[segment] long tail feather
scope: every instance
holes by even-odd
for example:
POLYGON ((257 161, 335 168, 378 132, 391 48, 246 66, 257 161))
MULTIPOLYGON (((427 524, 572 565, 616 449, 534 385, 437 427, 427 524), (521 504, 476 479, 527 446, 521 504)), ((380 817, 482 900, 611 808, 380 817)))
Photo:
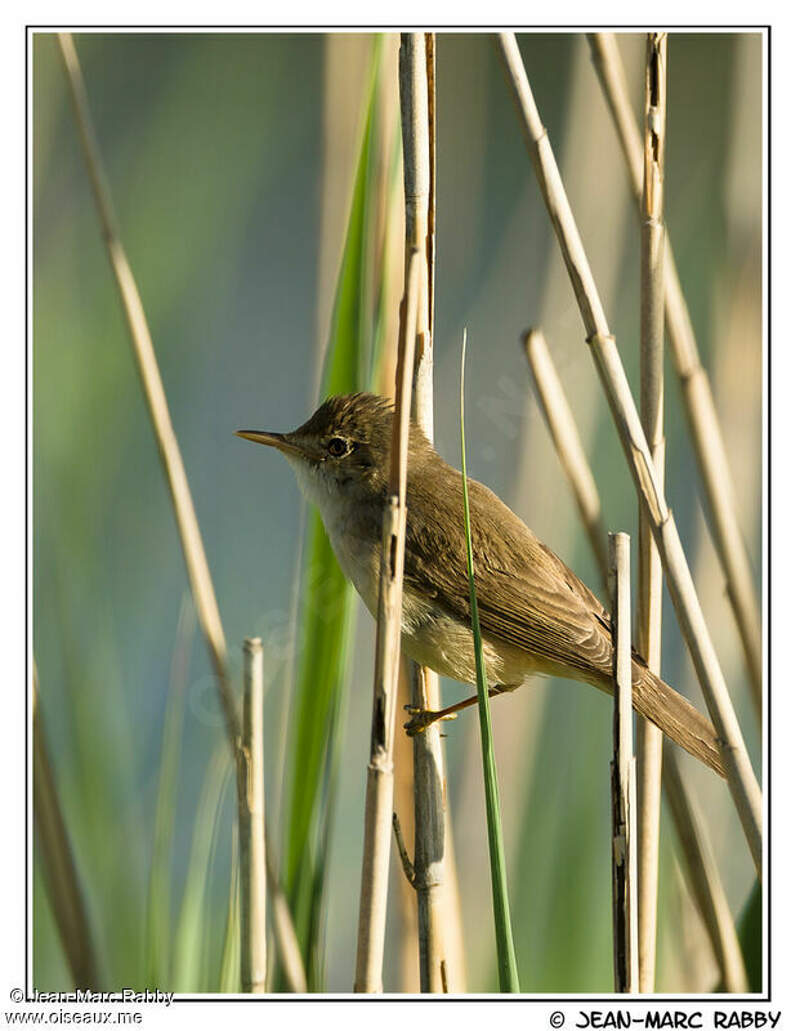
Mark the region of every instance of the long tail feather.
POLYGON ((674 742, 704 763, 724 778, 725 774, 713 725, 693 707, 688 700, 647 669, 639 666, 633 686, 633 703, 636 710, 656 725, 674 742))

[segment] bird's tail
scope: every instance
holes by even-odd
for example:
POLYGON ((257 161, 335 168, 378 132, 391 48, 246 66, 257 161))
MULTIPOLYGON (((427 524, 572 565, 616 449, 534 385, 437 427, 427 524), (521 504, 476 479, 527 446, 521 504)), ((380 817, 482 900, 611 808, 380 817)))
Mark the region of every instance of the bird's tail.
POLYGON ((634 709, 657 726, 674 742, 704 763, 724 778, 725 773, 713 725, 691 705, 686 698, 674 690, 647 668, 637 664, 634 668, 633 699, 634 709))

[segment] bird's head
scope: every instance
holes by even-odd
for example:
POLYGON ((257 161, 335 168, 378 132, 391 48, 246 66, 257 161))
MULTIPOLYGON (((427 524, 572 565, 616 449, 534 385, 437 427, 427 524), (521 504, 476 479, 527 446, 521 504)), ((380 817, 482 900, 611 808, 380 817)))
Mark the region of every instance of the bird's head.
MULTIPOLYGON (((283 433, 247 430, 237 431, 237 436, 272 447, 282 452, 294 469, 301 488, 310 499, 322 508, 329 495, 352 497, 363 500, 384 498, 387 489, 389 457, 392 437, 393 405, 387 398, 367 393, 329 397, 306 422, 294 431, 283 433)), ((424 436, 412 423, 411 435, 412 447, 424 436)))

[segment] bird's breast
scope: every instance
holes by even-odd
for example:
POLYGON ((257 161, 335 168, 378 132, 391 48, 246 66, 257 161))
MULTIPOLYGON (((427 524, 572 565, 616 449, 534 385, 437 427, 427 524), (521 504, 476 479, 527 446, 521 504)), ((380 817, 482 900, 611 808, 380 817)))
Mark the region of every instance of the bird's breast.
MULTIPOLYGON (((441 674, 465 683, 475 683, 474 647, 471 626, 446 610, 435 599, 416 591, 406 583, 403 594, 402 628, 402 650, 409 658, 441 674)), ((308 492, 319 508, 330 542, 343 573, 351 581, 373 617, 377 616, 382 527, 382 509, 378 506, 350 506, 335 492, 317 489, 308 492)), ((489 682, 496 684, 518 684, 537 668, 532 656, 484 635, 484 652, 489 682)))
MULTIPOLYGON (((416 662, 454 680, 466 683, 475 683, 474 643, 471 626, 449 613, 428 596, 421 594, 406 584, 404 588, 401 627, 403 653, 416 662)), ((343 572, 353 584, 373 616, 377 614, 380 567, 380 543, 349 532, 341 532, 333 546, 343 572)), ((492 684, 518 684, 537 668, 531 656, 515 648, 493 641, 484 635, 484 655, 488 676, 492 684)))

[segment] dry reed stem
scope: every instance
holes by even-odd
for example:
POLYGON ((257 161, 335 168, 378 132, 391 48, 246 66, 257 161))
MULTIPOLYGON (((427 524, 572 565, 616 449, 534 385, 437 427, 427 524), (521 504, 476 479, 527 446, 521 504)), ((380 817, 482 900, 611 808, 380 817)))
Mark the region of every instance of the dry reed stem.
POLYGON ((668 742, 664 750, 663 780, 667 799, 684 856, 684 867, 698 908, 709 936, 725 991, 732 993, 745 993, 750 989, 735 922, 729 906, 710 842, 707 827, 697 804, 680 772, 677 756, 672 745, 668 742))
MULTIPOLYGON (((681 774, 673 751, 668 743, 665 764, 664 786, 672 818, 675 825, 695 903, 704 923, 726 984, 739 987, 728 987, 728 991, 740 991, 742 983, 740 973, 743 968, 739 943, 732 914, 725 895, 712 849, 700 815, 681 774)), ((544 351, 546 364, 553 370, 553 375, 539 378, 539 389, 549 393, 544 403, 548 416, 548 424, 564 469, 576 498, 582 497, 585 505, 599 494, 580 440, 575 436, 572 444, 575 454, 569 462, 564 460, 558 441, 569 437, 574 427, 574 419, 552 363, 543 335, 536 330, 536 351, 544 351)), ((601 581, 608 584, 607 548, 601 555, 595 554, 601 581)))
MULTIPOLYGON (((395 936, 397 989, 405 993, 417 993, 419 984, 419 958, 417 908, 413 866, 409 877, 403 854, 398 854, 399 864, 406 876, 397 878, 398 886, 393 895, 396 906, 397 931, 395 936)), ((413 747, 402 747, 403 742, 401 737, 395 751, 395 779, 394 816, 399 827, 413 831, 414 817, 414 792, 413 747)), ((398 707, 412 704, 409 662, 401 662, 398 690, 398 707)))
POLYGON ((266 927, 267 885, 266 881, 263 722, 263 648, 260 638, 246 638, 243 645, 244 671, 243 719, 241 758, 237 770, 241 921, 241 984, 243 993, 261 993, 265 991, 267 970, 266 927))
POLYGON ((117 230, 111 197, 91 119, 87 94, 74 43, 70 34, 60 33, 58 37, 81 141, 113 273, 116 280, 159 450, 166 474, 198 617, 206 639, 217 679, 219 694, 228 733, 235 755, 241 732, 240 722, 229 677, 226 644, 219 611, 183 461, 174 431, 154 349, 141 299, 117 230))
MULTIPOLYGON (((418 989, 419 973, 417 915, 417 902, 413 884, 413 867, 411 878, 405 870, 404 864, 408 857, 401 853, 398 858, 406 876, 397 878, 397 887, 390 889, 395 906, 396 929, 393 941, 396 957, 397 990, 406 993, 416 993, 418 989)), ((414 784, 413 761, 413 748, 405 746, 401 736, 399 745, 397 737, 394 758, 394 802, 393 825, 397 841, 399 828, 413 829, 414 784)), ((378 393, 394 400, 397 348, 385 347, 382 354, 378 393)), ((397 706, 399 712, 412 704, 409 664, 401 660, 398 678, 397 706)), ((390 254, 395 254, 405 266, 402 248, 390 248, 390 254)), ((392 83, 395 83, 395 69, 392 67, 392 83)), ((395 884, 390 873, 390 884, 395 884)))
POLYGON ((506 33, 500 35, 500 50, 525 132, 526 142, 574 290, 592 352, 640 498, 644 503, 664 567, 680 627, 689 649, 717 735, 728 783, 759 877, 762 863, 762 801, 759 787, 696 592, 671 510, 659 485, 648 445, 613 336, 610 330, 546 132, 540 119, 514 35, 506 33))
POLYGON ((388 495, 384 511, 377 618, 373 708, 365 806, 365 827, 354 991, 373 993, 382 991, 382 975, 392 831, 393 795, 393 754, 400 651, 406 516, 406 486, 411 398, 417 312, 420 293, 420 253, 414 249, 409 256, 406 278, 405 314, 401 321, 403 335, 399 343, 388 495))
MULTIPOLYGON (((111 196, 91 118, 87 93, 74 43, 69 33, 59 33, 58 39, 66 71, 71 100, 111 266, 116 280, 159 451, 166 474, 198 619, 205 636, 215 674, 227 732, 236 766, 241 762, 241 723, 230 680, 226 644, 217 602, 181 453, 173 427, 148 324, 136 284, 117 230, 111 196)), ((290 920, 280 926, 288 936, 279 949, 282 955, 291 956, 297 948, 296 934, 290 920)))
MULTIPOLYGON (((737 517, 733 482, 707 372, 701 364, 692 323, 681 287, 669 236, 665 230, 665 297, 667 330, 691 436, 705 493, 714 541, 727 582, 727 589, 744 649, 753 701, 760 719, 762 690, 762 649, 760 608, 747 551, 737 517)), ((612 34, 601 33, 588 36, 593 60, 621 145, 634 197, 641 203, 643 146, 626 87, 624 72, 616 41, 612 34)))
POLYGON ((281 886, 276 862, 272 853, 269 837, 265 834, 265 853, 267 884, 270 900, 271 917, 277 952, 284 976, 291 992, 304 994, 308 991, 303 959, 293 922, 288 902, 281 886))
MULTIPOLYGON (((446 819, 444 803, 444 762, 439 729, 434 724, 413 737, 415 781, 415 857, 421 993, 444 991, 443 971, 448 965, 445 923, 449 908, 446 885, 446 819)), ((406 252, 415 247, 427 259, 434 252, 431 191, 432 107, 428 98, 428 83, 434 81, 424 33, 401 33, 399 72, 406 222, 405 234, 406 252)), ((422 431, 433 441, 433 364, 430 290, 433 280, 429 269, 421 276, 420 297, 416 323, 417 327, 413 414, 422 431)), ((440 708, 439 682, 436 673, 412 664, 412 704, 419 709, 440 708)))
MULTIPOLYGON (((663 491, 665 463, 663 360, 664 348, 664 198, 667 34, 648 33, 645 69, 645 141, 641 221, 641 310, 640 405, 642 425, 651 452, 658 485, 663 491)), ((648 994, 654 992, 657 916, 659 839, 663 734, 652 722, 637 715, 637 789, 639 962, 639 991, 648 994)), ((660 558, 648 524, 647 514, 640 500, 638 536, 639 558, 636 646, 654 673, 661 673, 662 570, 660 558)))
POLYGON ((578 435, 578 430, 544 337, 540 330, 529 330, 523 336, 522 340, 532 374, 536 392, 558 456, 573 492, 586 533, 605 582, 608 544, 599 495, 578 435))
POLYGON ((429 191, 428 196, 427 239, 426 255, 428 279, 428 302, 427 323, 432 348, 434 319, 435 289, 435 273, 436 243, 435 238, 436 216, 436 33, 425 33, 426 78, 428 113, 429 191))
MULTIPOLYGON (((444 993, 458 993, 466 991, 466 965, 460 897, 456 864, 452 815, 449 808, 445 807, 445 859, 442 910, 441 916, 444 928, 443 950, 448 959, 440 961, 439 973, 444 993)), ((429 170, 430 178, 427 243, 428 279, 428 345, 431 357, 430 366, 431 381, 430 386, 431 408, 429 422, 432 437, 433 433, 432 384, 434 329, 436 244, 436 120, 437 102, 436 79, 436 33, 425 33, 428 97, 429 170)), ((428 670, 435 705, 441 705, 438 675, 428 670)), ((442 746, 442 769, 444 772, 446 759, 442 746)))
MULTIPOLYGON (((424 33, 402 33, 399 53, 399 72, 405 204, 405 247, 407 259, 411 250, 418 249, 426 263, 431 244, 430 207, 431 181, 428 92, 428 68, 424 33)), ((426 266, 421 277, 419 304, 417 310, 417 336, 414 375, 414 393, 413 412, 417 421, 429 439, 433 442, 433 414, 432 343, 430 320, 429 272, 426 266)))
POLYGON ((48 888, 48 896, 65 954, 76 988, 97 990, 101 987, 98 964, 78 873, 63 816, 56 786, 56 782, 47 748, 39 697, 38 672, 34 661, 32 697, 33 719, 33 811, 39 838, 39 851, 48 888))
MULTIPOLYGON (((457 993, 466 991, 466 965, 460 897, 454 847, 453 819, 449 808, 445 807, 445 863, 441 917, 444 937, 443 950, 447 958, 440 961, 439 972, 444 993, 457 993)), ((436 241, 436 160, 437 138, 436 134, 437 102, 436 79, 436 33, 425 33, 428 100, 429 173, 430 179, 427 237, 428 284, 428 349, 430 353, 430 386, 431 408, 429 420, 431 439, 433 435, 432 381, 434 334, 436 241)), ((437 707, 441 705, 438 675, 429 670, 429 690, 437 707)), ((443 773, 446 763, 445 749, 441 744, 443 773)))
POLYGON ((611 764, 612 868, 614 962, 615 992, 635 993, 639 991, 638 978, 637 860, 636 839, 636 766, 633 750, 630 583, 630 537, 624 533, 608 533, 610 591, 612 602, 612 630, 614 678, 613 758, 611 764))

